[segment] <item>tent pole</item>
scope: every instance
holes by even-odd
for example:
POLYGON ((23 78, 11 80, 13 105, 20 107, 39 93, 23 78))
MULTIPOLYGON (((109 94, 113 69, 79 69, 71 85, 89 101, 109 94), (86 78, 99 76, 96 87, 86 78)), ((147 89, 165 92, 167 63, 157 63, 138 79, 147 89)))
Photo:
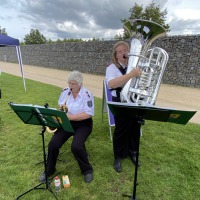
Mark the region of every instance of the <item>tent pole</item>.
POLYGON ((20 46, 16 46, 16 48, 18 60, 20 67, 23 80, 24 89, 26 92, 26 86, 25 81, 23 68, 22 59, 20 48, 20 46))

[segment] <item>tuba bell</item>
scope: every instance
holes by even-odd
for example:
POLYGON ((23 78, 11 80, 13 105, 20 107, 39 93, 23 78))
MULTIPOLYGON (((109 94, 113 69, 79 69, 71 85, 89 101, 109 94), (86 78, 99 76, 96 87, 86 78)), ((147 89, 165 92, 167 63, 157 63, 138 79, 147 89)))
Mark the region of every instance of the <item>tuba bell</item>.
MULTIPOLYGON (((67 113, 68 111, 68 106, 67 108, 66 104, 71 93, 71 90, 70 90, 67 95, 67 97, 64 103, 65 104, 61 104, 59 110, 64 112, 67 113)), ((58 128, 50 127, 46 126, 46 128, 47 132, 51 133, 55 133, 57 129, 58 128)), ((48 108, 49 106, 47 102, 44 106, 44 107, 48 108)))
MULTIPOLYGON (((46 130, 48 133, 52 133, 52 134, 56 132, 57 128, 51 127, 46 126, 46 130)), ((66 104, 63 104, 62 106, 61 104, 59 110, 64 112, 67 113, 68 111, 68 106, 67 108, 66 104)), ((49 107, 47 103, 46 102, 45 106, 47 109, 49 107)))
POLYGON ((166 65, 168 61, 168 54, 164 49, 157 47, 150 48, 152 42, 161 37, 166 36, 166 30, 160 25, 152 21, 137 19, 133 20, 129 20, 124 23, 124 28, 126 36, 127 34, 131 38, 130 43, 130 53, 123 56, 129 56, 127 71, 128 74, 133 68, 140 68, 142 72, 140 77, 130 79, 123 87, 120 96, 121 102, 134 103, 141 105, 154 105, 156 100, 159 89, 164 72, 166 65))

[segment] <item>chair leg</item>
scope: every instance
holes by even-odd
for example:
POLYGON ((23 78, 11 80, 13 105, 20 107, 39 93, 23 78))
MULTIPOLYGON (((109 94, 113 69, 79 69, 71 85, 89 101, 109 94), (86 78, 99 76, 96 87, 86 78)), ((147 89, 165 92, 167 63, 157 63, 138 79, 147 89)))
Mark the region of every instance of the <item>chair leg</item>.
POLYGON ((112 128, 113 127, 109 126, 110 136, 111 142, 112 140, 112 128))

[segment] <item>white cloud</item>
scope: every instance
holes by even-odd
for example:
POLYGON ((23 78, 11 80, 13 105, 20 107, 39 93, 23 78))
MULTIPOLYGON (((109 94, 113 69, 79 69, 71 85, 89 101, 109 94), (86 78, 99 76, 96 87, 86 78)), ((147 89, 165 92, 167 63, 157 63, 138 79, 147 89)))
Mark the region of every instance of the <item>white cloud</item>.
POLYGON ((176 9, 174 13, 175 13, 175 14, 178 18, 187 19, 200 19, 200 12, 199 10, 187 9, 176 9))
POLYGON ((78 31, 78 27, 75 25, 70 21, 67 21, 65 22, 61 24, 62 23, 57 24, 58 29, 62 31, 67 31, 73 33, 78 31))
MULTIPOLYGON (((130 15, 129 9, 134 6, 134 2, 145 7, 152 1, 148 0, 134 0, 136 1, 128 0, 105 0, 101 1, 91 0, 83 1, 61 0, 57 1, 53 0, 20 0, 16 1, 14 0, 1 0, 0 9, 1 16, 0 17, 0 25, 2 28, 6 28, 7 33, 12 37, 23 39, 25 35, 30 33, 31 28, 36 28, 44 35, 53 40, 67 38, 72 38, 76 37, 81 38, 112 38, 117 34, 123 34, 121 19, 127 19, 130 15)), ((170 35, 179 34, 200 34, 200 4, 199 0, 194 0, 190 1, 186 0, 156 0, 156 3, 159 4, 161 9, 167 9, 168 13, 166 23, 170 24, 171 30, 170 35)))

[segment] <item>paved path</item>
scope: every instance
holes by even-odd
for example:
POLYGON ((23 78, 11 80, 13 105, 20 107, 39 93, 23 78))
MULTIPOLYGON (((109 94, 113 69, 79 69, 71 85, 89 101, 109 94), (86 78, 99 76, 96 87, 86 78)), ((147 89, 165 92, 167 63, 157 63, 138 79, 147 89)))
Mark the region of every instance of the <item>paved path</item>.
MULTIPOLYGON (((162 84, 160 88, 156 104, 158 106, 180 109, 185 110, 197 111, 197 112, 190 121, 191 122, 200 124, 200 88, 193 88, 177 86, 172 85, 162 84)), ((67 85, 66 78, 69 72, 64 70, 59 70, 53 69, 34 66, 24 65, 24 72, 25 78, 30 79, 49 84, 57 86, 62 88, 67 85)), ((83 73, 84 81, 84 86, 90 90, 96 97, 102 98, 102 93, 104 76, 95 75, 87 74, 83 73)), ((0 62, 0 67, 1 71, 7 73, 12 74, 17 76, 21 76, 21 72, 20 68, 18 64, 8 63, 4 62, 0 62)))

